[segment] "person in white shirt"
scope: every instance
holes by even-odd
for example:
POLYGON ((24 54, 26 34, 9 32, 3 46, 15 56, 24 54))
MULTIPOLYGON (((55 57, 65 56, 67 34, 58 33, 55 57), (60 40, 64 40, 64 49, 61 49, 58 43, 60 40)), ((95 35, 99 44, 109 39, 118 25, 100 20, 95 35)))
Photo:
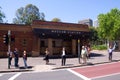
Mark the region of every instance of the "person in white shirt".
POLYGON ((87 58, 87 52, 85 48, 85 46, 82 46, 81 56, 83 61, 83 64, 86 64, 87 58))
POLYGON ((116 44, 115 43, 112 49, 112 46, 109 46, 108 52, 109 56, 108 58, 110 62, 111 60, 112 62, 112 53, 115 49, 116 44))
POLYGON ((62 60, 62 66, 64 66, 66 62, 66 54, 65 47, 63 47, 62 52, 62 56, 61 54, 62 60))

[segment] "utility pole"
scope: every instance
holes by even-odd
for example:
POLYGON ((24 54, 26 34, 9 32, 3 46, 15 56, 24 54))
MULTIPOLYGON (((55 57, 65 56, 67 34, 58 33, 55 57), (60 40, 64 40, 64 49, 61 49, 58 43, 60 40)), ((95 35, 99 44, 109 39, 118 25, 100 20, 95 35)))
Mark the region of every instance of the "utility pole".
POLYGON ((80 60, 80 39, 78 39, 78 59, 79 65, 81 63, 80 60))
POLYGON ((11 37, 11 32, 12 31, 8 30, 8 69, 10 69, 10 51, 11 53, 10 49, 11 37))

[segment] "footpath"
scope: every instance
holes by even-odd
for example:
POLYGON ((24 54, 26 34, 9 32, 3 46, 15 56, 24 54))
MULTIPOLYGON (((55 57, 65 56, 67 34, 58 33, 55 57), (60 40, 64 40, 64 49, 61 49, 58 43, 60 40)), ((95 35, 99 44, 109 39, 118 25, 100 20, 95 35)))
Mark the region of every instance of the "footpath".
MULTIPOLYGON (((65 66, 61 66, 61 58, 55 59, 50 59, 50 63, 47 65, 46 65, 44 60, 42 59, 45 57, 28 57, 27 64, 28 64, 28 68, 26 69, 25 70, 24 65, 22 57, 20 58, 19 59, 19 68, 15 68, 14 65, 14 57, 12 60, 12 67, 11 65, 9 70, 8 67, 8 59, 6 58, 1 58, 0 61, 0 73, 9 72, 16 72, 31 71, 40 71, 40 72, 53 70, 58 69, 68 68, 79 67, 88 66, 92 66, 98 64, 110 63, 108 59, 108 55, 107 50, 102 51, 94 50, 95 51, 91 51, 91 55, 90 59, 87 60, 87 65, 79 64, 77 56, 76 58, 67 58, 66 60, 66 64, 65 66)), ((113 61, 111 62, 115 62, 120 61, 120 52, 113 52, 113 61)))

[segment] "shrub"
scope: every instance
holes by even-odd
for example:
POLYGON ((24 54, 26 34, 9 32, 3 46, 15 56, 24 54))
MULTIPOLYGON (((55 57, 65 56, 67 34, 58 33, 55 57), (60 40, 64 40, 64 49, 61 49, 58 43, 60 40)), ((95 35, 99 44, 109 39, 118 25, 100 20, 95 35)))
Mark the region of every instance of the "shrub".
POLYGON ((107 46, 105 45, 93 45, 92 48, 94 50, 106 50, 107 48, 107 46))

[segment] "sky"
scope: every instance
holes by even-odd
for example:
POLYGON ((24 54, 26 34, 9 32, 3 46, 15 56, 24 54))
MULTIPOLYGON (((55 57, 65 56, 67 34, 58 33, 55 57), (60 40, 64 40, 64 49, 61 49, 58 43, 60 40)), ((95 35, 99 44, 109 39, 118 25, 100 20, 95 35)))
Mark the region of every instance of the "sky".
POLYGON ((13 19, 14 17, 15 19, 15 14, 18 8, 19 9, 20 7, 24 7, 28 4, 32 4, 39 8, 39 11, 44 13, 45 15, 45 20, 50 21, 54 18, 57 18, 61 19, 62 22, 74 23, 78 23, 79 20, 88 19, 92 19, 93 21, 97 20, 97 16, 102 13, 103 14, 105 14, 111 10, 111 9, 116 8, 120 9, 120 0, 0 0, 0 7, 2 8, 1 11, 4 12, 4 13, 6 17, 4 21, 8 23, 12 23, 13 19))

